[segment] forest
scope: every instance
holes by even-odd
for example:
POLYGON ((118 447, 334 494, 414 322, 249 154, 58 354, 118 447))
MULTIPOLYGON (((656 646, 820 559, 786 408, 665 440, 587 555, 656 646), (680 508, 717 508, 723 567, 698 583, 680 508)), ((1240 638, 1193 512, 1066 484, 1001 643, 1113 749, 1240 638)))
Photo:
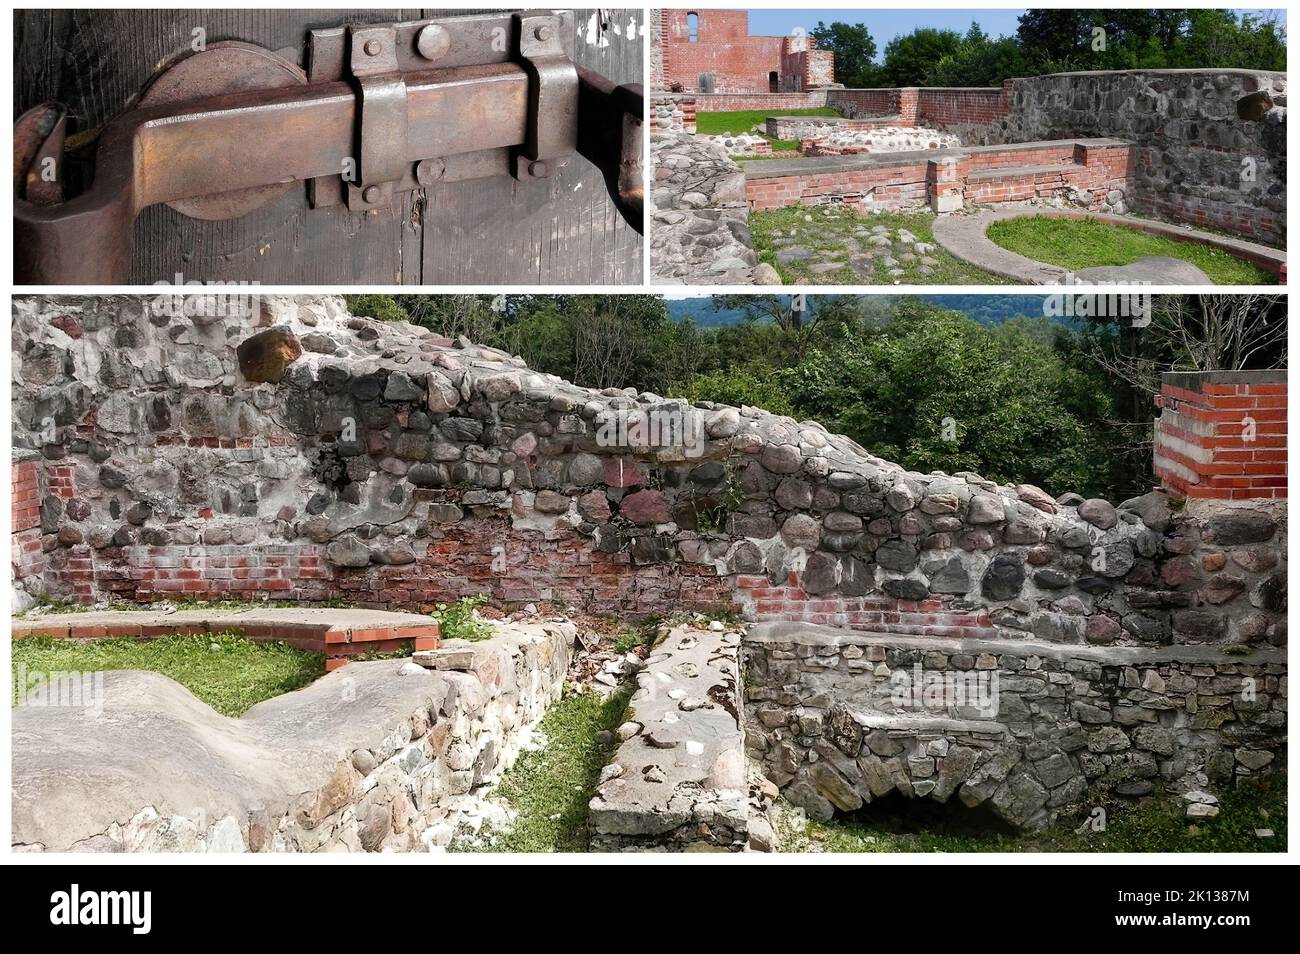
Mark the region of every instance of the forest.
POLYGON ((1061 305, 1043 310, 1075 316, 1071 323, 1038 314, 989 323, 935 301, 906 296, 715 295, 715 308, 743 316, 719 327, 673 318, 663 297, 649 295, 348 295, 352 313, 380 319, 410 321, 452 339, 462 337, 519 355, 533 368, 594 388, 628 388, 665 396, 760 407, 803 420, 811 419, 850 437, 874 454, 919 471, 974 471, 994 480, 1034 483, 1055 496, 1068 491, 1120 500, 1151 489, 1151 430, 1161 371, 1261 369, 1286 367, 1285 299, 1275 295, 1153 296, 1141 318, 1097 316, 1098 308, 1061 305))
POLYGON ((881 52, 866 22, 821 22, 809 32, 820 48, 835 52, 837 81, 850 88, 922 86, 943 87, 996 86, 1011 78, 1081 70, 1228 68, 1286 71, 1286 33, 1278 12, 1240 14, 1221 9, 1030 9, 1020 16, 1014 36, 991 37, 974 21, 966 33, 923 26, 891 40, 881 52))

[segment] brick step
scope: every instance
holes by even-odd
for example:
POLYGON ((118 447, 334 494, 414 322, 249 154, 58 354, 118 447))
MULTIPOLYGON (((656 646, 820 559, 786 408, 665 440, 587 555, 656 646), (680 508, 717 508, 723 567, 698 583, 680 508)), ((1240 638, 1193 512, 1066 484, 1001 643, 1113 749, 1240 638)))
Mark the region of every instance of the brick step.
POLYGON ((991 167, 972 172, 966 177, 968 181, 982 181, 1005 178, 1033 177, 1055 173, 1077 173, 1086 172, 1087 166, 1072 161, 1053 164, 991 167))
POLYGON ((268 608, 262 609, 181 610, 173 613, 145 610, 114 610, 45 615, 28 619, 11 619, 11 638, 38 637, 89 639, 133 637, 146 639, 172 635, 198 635, 234 632, 256 641, 282 641, 301 649, 325 653, 327 670, 344 665, 352 655, 370 652, 393 652, 411 644, 417 650, 431 650, 438 646, 439 624, 428 617, 415 614, 363 609, 329 608, 268 608))

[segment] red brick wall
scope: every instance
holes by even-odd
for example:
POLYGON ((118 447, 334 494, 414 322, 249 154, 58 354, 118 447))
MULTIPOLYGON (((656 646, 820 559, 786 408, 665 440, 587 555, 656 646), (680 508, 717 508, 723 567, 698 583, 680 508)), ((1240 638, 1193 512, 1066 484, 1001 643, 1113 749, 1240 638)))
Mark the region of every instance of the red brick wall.
MULTIPOLYGON (((999 203, 1057 194, 1071 187, 1095 191, 1099 203, 1107 188, 1130 189, 1133 172, 1133 149, 1129 145, 1089 146, 1067 141, 1026 150, 1012 147, 973 149, 953 162, 903 157, 888 165, 874 164, 863 168, 831 172, 804 171, 796 175, 747 178, 746 193, 750 208, 759 210, 840 200, 855 205, 864 194, 873 192, 876 207, 895 209, 923 207, 933 195, 962 192, 966 202, 999 203), (972 178, 972 174, 993 169, 1014 167, 1022 170, 1002 176, 972 178), (1058 166, 1051 171, 1025 172, 1023 167, 1058 166)), ((820 155, 834 152, 817 147, 820 155)))
POLYGON ((997 122, 1009 112, 1007 93, 1003 88, 920 88, 917 92, 918 99, 917 112, 919 119, 936 123, 942 126, 965 124, 987 124, 997 122))
POLYGON ((40 525, 40 491, 37 465, 36 461, 14 462, 11 467, 11 526, 14 533, 29 530, 40 525))
POLYGON ((752 37, 748 35, 748 13, 743 11, 701 9, 696 11, 684 10, 662 10, 663 64, 665 82, 670 89, 698 90, 701 74, 710 74, 714 80, 714 89, 719 92, 769 91, 769 72, 781 73, 782 65, 783 37, 752 37), (698 16, 697 42, 689 42, 688 16, 691 12, 698 16))
POLYGON ((986 610, 956 608, 954 598, 913 601, 877 596, 868 597, 818 596, 809 594, 801 588, 799 574, 792 574, 791 579, 779 585, 762 576, 739 576, 735 581, 746 618, 758 621, 799 621, 813 624, 843 626, 876 632, 965 638, 992 637, 997 635, 986 610))
POLYGON ((834 107, 850 107, 860 115, 895 116, 899 111, 899 89, 844 89, 827 91, 827 105, 834 107))
POLYGON ((39 525, 41 492, 39 478, 40 473, 38 461, 15 462, 11 466, 11 558, 14 577, 18 580, 39 576, 45 572, 46 566, 39 525))
POLYGON ((1285 372, 1203 372, 1165 374, 1157 404, 1162 410, 1155 426, 1155 471, 1168 491, 1182 497, 1230 500, 1287 497, 1287 396, 1285 372))

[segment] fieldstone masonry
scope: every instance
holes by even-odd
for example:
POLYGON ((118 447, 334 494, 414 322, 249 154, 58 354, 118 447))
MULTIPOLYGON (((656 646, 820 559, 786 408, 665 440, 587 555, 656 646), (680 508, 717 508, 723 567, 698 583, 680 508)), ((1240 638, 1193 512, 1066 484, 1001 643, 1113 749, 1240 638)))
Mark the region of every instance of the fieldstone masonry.
POLYGON ((20 592, 95 601, 266 596, 425 611, 436 603, 483 592, 502 605, 542 601, 628 616, 733 607, 749 620, 800 624, 750 634, 744 725, 771 778, 816 813, 849 806, 888 785, 905 792, 987 799, 1016 825, 1041 825, 1094 782, 1134 795, 1157 776, 1179 785, 1244 778, 1269 767, 1285 730, 1286 500, 1177 500, 1158 490, 1118 504, 960 473, 911 473, 822 428, 757 410, 570 385, 499 351, 348 313, 340 298, 266 297, 247 314, 223 314, 217 299, 197 297, 184 315, 159 298, 31 298, 14 302, 14 479, 26 496, 15 503, 14 574, 20 592), (871 683, 921 661, 927 670, 998 672, 1003 700, 995 719, 947 709, 932 724, 886 706, 871 683))
POLYGON ((787 799, 822 820, 890 795, 987 807, 1005 821, 1021 829, 1039 828, 1098 803, 1105 795, 1144 797, 1161 781, 1179 794, 1249 782, 1284 756, 1287 696, 1285 652, 1268 647, 1232 657, 1217 647, 1105 649, 1024 641, 882 637, 802 624, 767 623, 750 630, 745 649, 746 745, 787 799))
POLYGON ((724 144, 685 133, 651 135, 654 176, 652 195, 654 206, 651 237, 653 282, 657 284, 730 284, 771 283, 763 276, 772 269, 768 266, 756 277, 757 258, 748 224, 745 175, 728 155, 724 144))
POLYGON ((456 639, 413 658, 352 663, 301 690, 260 702, 237 720, 220 715, 169 678, 150 672, 124 671, 104 673, 102 708, 98 714, 73 706, 17 706, 13 718, 13 847, 22 851, 213 852, 410 851, 446 847, 464 814, 517 756, 548 705, 560 697, 576 629, 567 619, 534 623, 495 622, 491 639, 471 644, 456 639))

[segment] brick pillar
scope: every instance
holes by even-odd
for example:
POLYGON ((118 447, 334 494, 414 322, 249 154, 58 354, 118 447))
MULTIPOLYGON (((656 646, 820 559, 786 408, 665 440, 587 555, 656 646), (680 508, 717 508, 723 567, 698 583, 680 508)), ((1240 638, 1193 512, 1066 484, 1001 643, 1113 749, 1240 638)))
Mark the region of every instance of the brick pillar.
POLYGON ((1004 115, 1009 115, 1011 111, 1014 101, 1013 89, 1014 79, 1007 79, 1002 82, 1002 107, 1004 115))
POLYGON ((939 213, 951 212, 961 209, 964 204, 963 183, 966 173, 962 163, 952 157, 938 160, 927 160, 927 195, 932 212, 939 213))
POLYGON ((909 127, 917 125, 919 109, 919 88, 911 88, 899 88, 898 93, 898 104, 900 120, 900 125, 909 127))
POLYGON ((1173 372, 1162 375, 1162 388, 1156 404, 1162 409, 1154 429, 1154 470, 1166 490, 1177 497, 1232 500, 1286 497, 1287 476, 1286 444, 1287 394, 1286 371, 1246 371, 1238 372, 1173 372))
POLYGON ((40 517, 40 507, 41 497, 39 464, 36 460, 14 461, 11 466, 11 561, 14 582, 43 574, 46 563, 41 544, 40 517))

